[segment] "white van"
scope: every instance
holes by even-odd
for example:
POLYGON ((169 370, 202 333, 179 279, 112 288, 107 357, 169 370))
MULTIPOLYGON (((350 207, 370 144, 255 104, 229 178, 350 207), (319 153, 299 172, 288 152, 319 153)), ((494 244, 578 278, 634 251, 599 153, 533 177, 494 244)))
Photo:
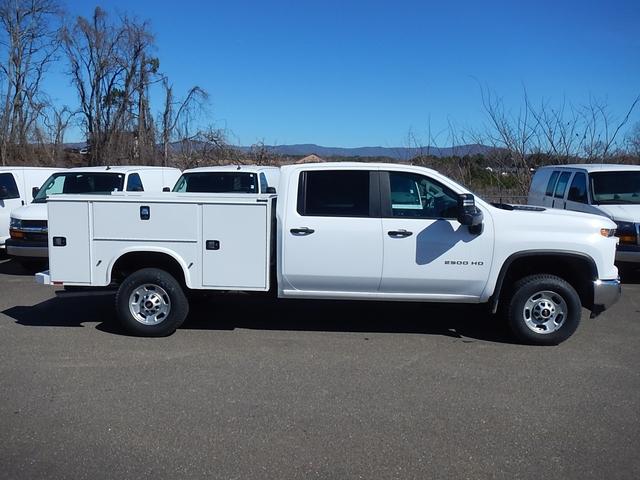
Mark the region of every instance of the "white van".
POLYGON ((275 167, 248 165, 226 165, 228 166, 201 167, 185 170, 174 187, 173 192, 208 193, 276 193, 276 187, 279 181, 280 173, 280 168, 275 167))
POLYGON ((34 190, 41 186, 45 179, 49 177, 52 173, 62 170, 61 168, 25 167, 0 167, 0 252, 6 249, 5 243, 9 236, 9 227, 10 215, 12 211, 20 207, 29 203, 33 200, 34 190))
POLYGON ((528 204, 590 213, 605 216, 616 222, 619 241, 616 257, 616 262, 640 264, 640 166, 608 164, 574 164, 576 165, 550 166, 539 168, 533 177, 528 198, 528 204))
POLYGON ((48 258, 48 242, 47 233, 48 229, 46 200, 49 196, 63 193, 68 194, 100 194, 123 190, 137 192, 147 191, 154 192, 161 192, 175 184, 181 173, 179 169, 173 168, 146 166, 103 166, 99 167, 82 167, 70 169, 50 175, 36 194, 31 204, 18 208, 12 212, 10 223, 10 239, 6 241, 7 253, 28 268, 34 267, 39 268, 48 258))

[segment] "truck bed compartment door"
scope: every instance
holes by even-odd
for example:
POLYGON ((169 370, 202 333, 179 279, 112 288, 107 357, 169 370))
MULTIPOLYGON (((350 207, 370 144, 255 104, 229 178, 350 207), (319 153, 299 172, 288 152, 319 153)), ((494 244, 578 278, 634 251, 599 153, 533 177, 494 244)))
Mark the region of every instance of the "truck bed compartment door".
POLYGON ((51 280, 57 282, 87 284, 91 282, 90 232, 89 211, 91 205, 87 202, 73 202, 53 201, 48 203, 48 227, 49 261, 51 280))
POLYGON ((203 286, 224 289, 243 289, 264 290, 268 288, 269 261, 268 256, 268 209, 265 203, 236 205, 220 204, 206 204, 202 206, 203 224, 202 240, 203 256, 202 266, 203 286))

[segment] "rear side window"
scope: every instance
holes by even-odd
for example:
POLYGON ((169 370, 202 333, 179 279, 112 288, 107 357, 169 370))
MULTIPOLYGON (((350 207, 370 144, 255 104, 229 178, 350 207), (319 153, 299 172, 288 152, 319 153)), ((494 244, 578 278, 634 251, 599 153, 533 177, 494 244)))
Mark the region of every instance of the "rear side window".
POLYGON ((264 173, 260 173, 259 175, 260 191, 262 193, 266 193, 266 191, 268 187, 268 183, 266 177, 264 173))
POLYGON ((568 195, 568 200, 583 203, 588 203, 587 190, 586 175, 579 172, 575 174, 570 187, 568 195))
POLYGON ((10 199, 19 198, 19 191, 17 185, 13 176, 11 173, 0 173, 0 199, 10 199))
POLYGON ((346 170, 324 171, 310 171, 302 173, 299 193, 297 210, 301 215, 310 216, 355 217, 369 217, 370 180, 369 172, 365 170, 350 171, 346 170))
POLYGON ((558 171, 554 171, 551 176, 546 189, 546 194, 547 196, 551 196, 553 195, 557 179, 558 179, 559 173, 558 171))
POLYGON ((140 177, 138 173, 134 173, 129 175, 127 182, 127 186, 126 190, 129 191, 140 192, 144 191, 144 188, 140 177))
POLYGON ((564 172, 560 175, 555 191, 555 198, 563 198, 564 196, 567 185, 571 176, 571 172, 564 172))

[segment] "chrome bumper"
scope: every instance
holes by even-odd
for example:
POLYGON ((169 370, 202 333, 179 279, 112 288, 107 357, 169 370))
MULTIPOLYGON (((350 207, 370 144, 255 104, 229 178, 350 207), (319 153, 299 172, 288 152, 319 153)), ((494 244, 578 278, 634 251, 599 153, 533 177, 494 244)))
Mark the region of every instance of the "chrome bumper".
POLYGON ((17 246, 12 244, 6 245, 7 254, 11 256, 19 257, 40 258, 48 258, 48 247, 46 246, 43 247, 39 246, 17 246))
POLYGON ((593 307, 592 312, 596 315, 607 309, 615 303, 617 302, 621 294, 621 284, 619 279, 611 280, 600 280, 600 279, 593 282, 593 307))

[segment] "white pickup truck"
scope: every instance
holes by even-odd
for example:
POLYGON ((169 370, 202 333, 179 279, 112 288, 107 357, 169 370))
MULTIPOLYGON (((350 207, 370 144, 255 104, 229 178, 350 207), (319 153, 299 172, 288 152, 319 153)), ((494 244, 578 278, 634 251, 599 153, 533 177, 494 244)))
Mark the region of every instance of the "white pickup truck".
POLYGON ((188 294, 191 290, 277 291, 279 298, 349 299, 469 303, 488 303, 492 313, 503 312, 517 338, 526 343, 556 344, 568 338, 578 328, 582 306, 598 314, 616 301, 621 291, 614 260, 616 247, 615 222, 600 216, 536 207, 496 207, 476 198, 463 187, 431 169, 396 164, 328 163, 283 166, 277 195, 167 193, 160 195, 122 192, 104 196, 60 195, 48 199, 49 219, 50 270, 36 275, 42 284, 95 287, 118 286, 115 309, 122 324, 131 333, 146 336, 169 335, 184 322, 189 309, 188 294))

